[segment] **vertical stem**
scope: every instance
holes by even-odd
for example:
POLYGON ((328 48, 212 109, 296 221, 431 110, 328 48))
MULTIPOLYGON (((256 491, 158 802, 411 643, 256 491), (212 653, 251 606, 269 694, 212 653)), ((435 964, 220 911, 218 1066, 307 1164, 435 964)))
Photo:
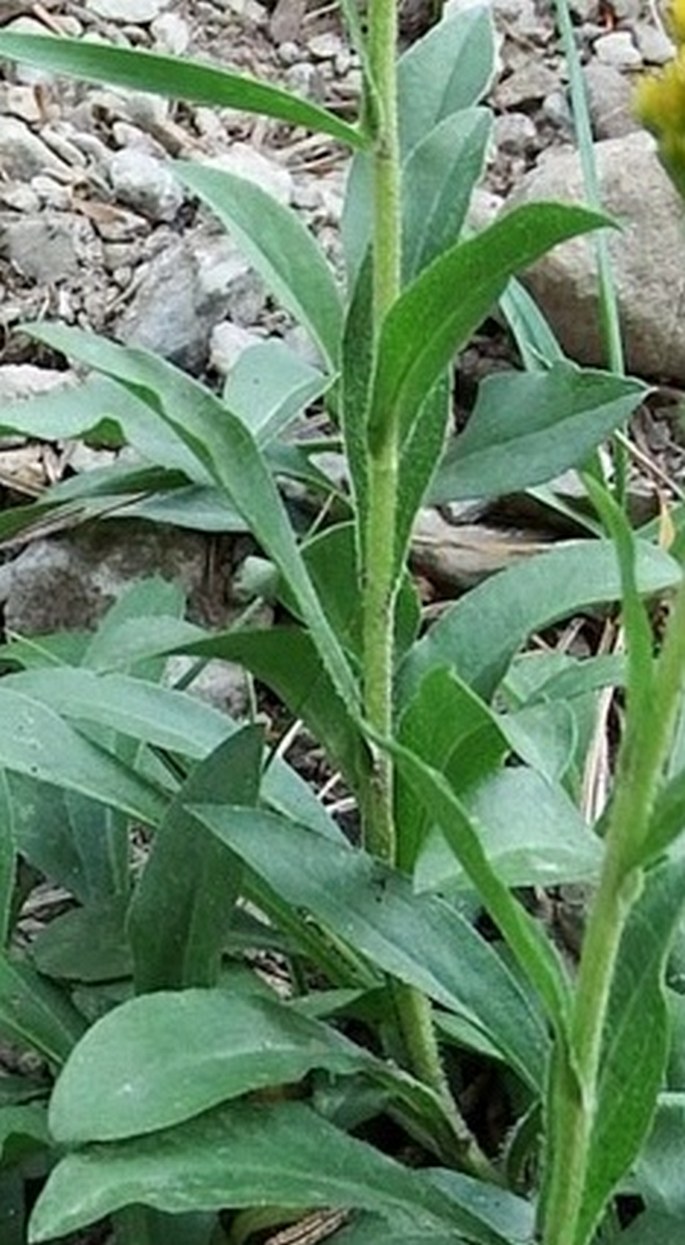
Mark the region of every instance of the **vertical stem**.
MULTIPOLYGON (((392 678, 394 649, 395 581, 395 540, 398 474, 397 428, 391 412, 387 412, 384 436, 369 461, 369 506, 366 532, 363 637, 364 710, 368 721, 384 738, 392 734, 392 678)), ((374 330, 377 338, 384 315, 399 296, 400 282, 401 246, 400 215, 400 160, 398 135, 396 65, 397 18, 396 0, 371 0, 369 15, 369 60, 380 109, 373 153, 373 302, 374 330)), ((393 761, 387 753, 377 751, 375 757, 374 773, 364 812, 366 844, 370 852, 393 864, 396 852, 393 810, 393 761)))
MULTIPOLYGON (((369 497, 364 547, 363 664, 364 711, 368 722, 382 738, 390 738, 393 728, 393 681, 396 597, 399 578, 396 565, 396 530, 399 478, 398 428, 393 411, 385 411, 383 434, 369 454, 369 497)), ((377 340, 384 317, 399 296, 401 281, 401 200, 396 68, 397 0, 369 0, 369 62, 377 96, 379 112, 373 154, 373 304, 374 334, 377 340)), ((396 982, 392 989, 395 1010, 410 1065, 417 1076, 435 1089, 445 1103, 465 1166, 482 1174, 488 1166, 453 1103, 442 1066, 429 1002, 419 991, 396 982)), ((394 812, 394 761, 387 751, 375 749, 373 774, 365 797, 363 812, 365 845, 370 852, 393 866, 397 858, 394 812)))
POLYGON ((632 907, 642 888, 644 849, 654 803, 671 743, 685 675, 685 582, 680 586, 653 679, 649 708, 636 720, 631 716, 619 760, 615 800, 607 834, 605 858, 597 894, 589 918, 580 964, 571 1029, 571 1045, 580 1084, 579 1093, 571 1086, 561 1059, 552 1091, 552 1104, 560 1117, 552 1122, 555 1142, 543 1214, 543 1245, 587 1245, 578 1238, 578 1225, 587 1180, 590 1143, 597 1106, 596 1099, 603 1039, 611 986, 621 939, 632 907))

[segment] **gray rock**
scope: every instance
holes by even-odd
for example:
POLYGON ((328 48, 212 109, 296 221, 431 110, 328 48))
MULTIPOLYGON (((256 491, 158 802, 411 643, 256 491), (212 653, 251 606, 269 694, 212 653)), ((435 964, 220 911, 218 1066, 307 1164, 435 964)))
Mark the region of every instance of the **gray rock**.
POLYGON ((494 139, 499 150, 507 154, 516 155, 522 155, 534 148, 538 139, 536 126, 530 117, 524 113, 508 112, 496 117, 494 125, 494 139))
POLYGON ((573 118, 567 95, 563 90, 559 89, 549 93, 542 102, 542 114, 543 118, 570 136, 573 132, 573 118))
POLYGON ((642 58, 633 40, 631 33, 627 31, 614 31, 597 39, 594 44, 594 52, 600 62, 614 67, 618 69, 636 69, 642 65, 642 58))
POLYGON ((113 154, 109 164, 109 176, 117 198, 136 212, 141 212, 155 221, 172 221, 184 201, 184 190, 165 163, 137 147, 129 146, 113 154))
POLYGON ((309 51, 314 58, 318 60, 332 60, 345 50, 345 45, 339 35, 332 31, 312 36, 307 42, 307 46, 309 51))
POLYGON ((554 73, 549 67, 530 56, 521 69, 516 70, 498 84, 494 93, 494 99, 499 108, 510 109, 515 108, 524 103, 531 103, 541 100, 550 92, 558 88, 558 74, 554 73))
POLYGON ((243 352, 250 347, 263 343, 264 339, 253 332, 230 321, 223 321, 214 327, 211 334, 210 343, 210 366, 223 376, 227 376, 243 352))
POLYGON ((0 109, 3 114, 10 113, 29 123, 36 124, 42 120, 41 112, 36 93, 32 87, 23 85, 0 84, 0 109))
MULTIPOLYGON (((247 711, 249 702, 249 686, 245 670, 236 664, 219 660, 211 660, 185 689, 191 695, 204 702, 237 718, 244 716, 247 711)), ((173 686, 187 674, 196 663, 197 659, 183 656, 170 658, 165 669, 163 683, 167 686, 173 686)))
POLYGON ((70 170, 28 127, 22 120, 11 116, 0 116, 0 168, 5 176, 12 179, 27 181, 37 174, 53 172, 69 178, 70 170))
POLYGON ((5 404, 34 396, 75 382, 75 379, 71 373, 53 369, 41 368, 28 364, 8 365, 0 365, 0 404, 5 404))
POLYGON ((664 31, 645 22, 637 22, 634 28, 634 37, 638 48, 644 61, 649 64, 660 65, 667 63, 674 55, 675 49, 673 43, 664 31))
POLYGON ((318 68, 309 62, 302 61, 291 65, 284 75, 287 87, 295 93, 303 97, 318 103, 323 103, 326 92, 325 83, 318 68))
POLYGON ((86 7, 89 11, 106 20, 127 24, 148 23, 155 19, 167 6, 169 0, 86 0, 86 7))
POLYGON ((293 180, 288 170, 276 161, 268 158, 245 143, 233 143, 228 151, 203 161, 210 166, 228 172, 253 182, 282 204, 289 204, 293 195, 293 180))
POLYGON ((44 212, 36 216, 21 218, 7 225, 0 240, 0 247, 16 270, 29 279, 41 285, 52 285, 76 275, 79 270, 80 259, 87 257, 87 245, 92 235, 91 227, 85 219, 60 212, 44 212))
POLYGON ((626 77, 613 67, 593 60, 585 68, 584 75, 594 136, 598 139, 617 138, 639 129, 632 112, 632 88, 626 77))
MULTIPOLYGON (((660 165, 652 138, 642 131, 595 144, 602 201, 607 211, 624 225, 621 232, 613 231, 607 235, 617 289, 629 371, 642 376, 685 382, 685 319, 680 311, 685 302, 685 253, 683 249, 683 211, 680 199, 660 165)), ((556 248, 523 277, 552 323, 567 353, 584 364, 601 365, 607 363, 598 318, 596 268, 591 239, 577 238, 556 248)), ((583 179, 578 156, 573 150, 550 154, 540 167, 525 178, 515 201, 557 200, 583 202, 583 179)))
POLYGON ((298 44, 292 40, 286 40, 280 44, 277 50, 277 54, 281 64, 287 67, 293 65, 301 58, 302 50, 298 44))
POLYGON ((570 0, 570 9, 573 15, 575 16, 584 24, 595 21, 598 15, 599 7, 598 0, 570 0))
POLYGON ((261 284, 235 245, 225 237, 204 238, 191 235, 175 241, 150 261, 132 301, 117 323, 116 334, 124 343, 149 349, 195 373, 201 371, 207 360, 210 334, 213 326, 230 314, 233 320, 253 322, 263 305, 264 295, 261 284))
POLYGON ((5 625, 10 629, 27 635, 45 633, 58 629, 91 627, 133 581, 155 574, 180 583, 188 594, 196 617, 201 617, 206 575, 206 541, 200 534, 138 521, 110 521, 97 525, 87 525, 75 532, 33 542, 12 561, 0 567, 0 599, 4 604, 5 625))
POLYGON ((639 17, 642 7, 641 0, 612 0, 612 10, 617 20, 634 24, 639 17))
POLYGON ((171 12, 160 15, 151 23, 151 30, 157 49, 175 55, 181 55, 187 51, 190 41, 190 30, 187 22, 176 13, 171 12))
POLYGON ((31 186, 38 196, 42 205, 63 212, 70 211, 73 202, 71 191, 68 187, 47 175, 36 175, 31 182, 31 186))
POLYGON ((15 211, 25 214, 37 213, 41 205, 40 195, 31 186, 21 182, 11 183, 6 186, 0 186, 0 202, 4 206, 11 208, 15 211))

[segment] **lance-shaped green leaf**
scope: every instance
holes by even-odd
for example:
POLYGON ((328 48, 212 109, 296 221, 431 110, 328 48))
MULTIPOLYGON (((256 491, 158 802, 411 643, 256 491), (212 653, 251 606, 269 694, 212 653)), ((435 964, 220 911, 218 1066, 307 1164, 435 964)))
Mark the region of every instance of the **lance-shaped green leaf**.
POLYGON ((399 428, 402 443, 408 438, 426 394, 487 314, 513 274, 527 267, 558 243, 577 235, 611 224, 610 218, 583 208, 541 202, 513 209, 471 240, 458 243, 432 263, 402 294, 385 318, 380 332, 377 369, 372 391, 368 433, 372 447, 378 445, 390 420, 399 428))
POLYGON ((326 391, 330 384, 330 378, 311 365, 278 340, 270 340, 250 347, 242 353, 231 369, 223 390, 223 401, 248 425, 259 445, 264 446, 275 440, 301 411, 326 391))
POLYGON ((311 912, 330 932, 385 971, 425 992, 432 998, 465 1017, 492 1042, 531 1085, 539 1086, 548 1047, 545 1025, 535 1006, 494 950, 452 906, 434 897, 416 896, 407 878, 379 863, 362 851, 330 842, 271 815, 250 810, 201 807, 194 810, 201 821, 234 850, 288 905, 311 912), (452 953, 455 946, 461 948, 458 958, 452 953))
POLYGON ((442 1138, 454 1146, 451 1121, 437 1095, 421 1083, 358 1046, 322 1022, 277 999, 257 978, 244 987, 158 991, 124 1002, 91 1027, 71 1055, 55 1087, 49 1108, 52 1136, 69 1146, 86 1141, 121 1140, 183 1122, 222 1102, 269 1087, 293 1084, 314 1069, 323 1069, 337 1076, 360 1076, 376 1082, 397 1105, 411 1113, 410 1125, 424 1122, 433 1147, 442 1138), (93 1081, 98 1083, 98 1096, 92 1096, 93 1081))
POLYGON ((0 953, 0 1031, 14 1042, 32 1047, 52 1063, 62 1064, 87 1027, 82 1015, 73 1007, 64 993, 42 977, 26 963, 0 953))
POLYGON ((567 1029, 570 997, 569 983, 556 950, 532 917, 513 896, 486 855, 479 826, 462 801, 453 792, 443 775, 406 749, 395 744, 391 746, 399 769, 423 801, 428 813, 440 827, 445 838, 517 960, 522 971, 533 985, 557 1033, 564 1034, 567 1029))
MULTIPOLYGON (((462 794, 501 765, 509 749, 497 718, 471 689, 446 670, 438 668, 427 675, 403 713, 399 725, 398 740, 406 748, 427 760, 437 769, 450 775, 458 785, 454 788, 462 794)), ((398 847, 398 867, 412 874, 432 823, 424 802, 402 774, 398 773, 396 800, 398 847)), ((454 855, 447 848, 451 862, 454 855)))
POLYGON ((649 1130, 655 1112, 658 1091, 662 1087, 669 1048, 670 1028, 664 989, 664 972, 668 952, 685 904, 685 861, 681 860, 660 867, 647 876, 644 894, 635 906, 622 937, 605 1026, 596 1107, 588 1158, 586 1182, 576 1238, 577 1245, 589 1240, 610 1195, 635 1158, 649 1130))
POLYGON ((642 382, 608 373, 581 370, 570 363, 559 363, 547 371, 496 374, 481 383, 476 404, 466 429, 451 443, 444 456, 430 490, 430 501, 436 504, 450 500, 493 497, 547 481, 569 467, 585 462, 591 451, 617 427, 626 422, 648 391, 642 382))
POLYGON ((359 691, 349 665, 327 621, 301 557, 288 515, 270 472, 249 430, 211 392, 166 362, 146 352, 122 347, 89 333, 55 325, 30 328, 31 334, 138 392, 160 414, 167 419, 197 457, 204 464, 248 522, 255 537, 277 565, 289 587, 338 692, 353 713, 358 709, 359 691))
POLYGON ((20 692, 1 686, 0 691, 0 716, 5 728, 0 735, 0 765, 11 771, 82 794, 149 824, 156 824, 164 812, 166 801, 162 793, 110 753, 79 733, 43 703, 20 692))
POLYGON ((63 981, 102 983, 130 977, 132 972, 132 960, 130 946, 125 933, 125 920, 128 896, 118 895, 111 899, 73 908, 51 920, 38 934, 31 946, 32 961, 42 974, 63 981))
POLYGON ((187 986, 214 986, 218 980, 224 946, 240 884, 242 869, 235 856, 190 817, 186 805, 200 798, 241 805, 253 805, 258 799, 262 753, 262 731, 248 726, 231 735, 193 771, 177 793, 158 831, 128 913, 128 931, 134 958, 134 976, 138 993, 187 986))
POLYGON ((90 1141, 118 1140, 156 1131, 191 1118, 220 1103, 263 1088, 294 1083, 318 1066, 337 1074, 363 1072, 372 1059, 329 1026, 303 1016, 284 1003, 255 993, 218 989, 158 990, 124 1003, 94 1024, 74 1049, 55 1086, 50 1105, 50 1128, 56 1140, 69 1145, 90 1141), (93 1083, 98 1085, 98 1094, 93 1096, 93 1083))
MULTIPOLYGON (((526 560, 494 576, 459 600, 413 647, 400 669, 401 698, 406 701, 427 671, 438 665, 448 666, 483 697, 490 698, 513 657, 529 635, 558 620, 598 604, 621 598, 621 579, 615 551, 610 541, 570 542, 526 560)), ((638 541, 636 548, 636 577, 639 591, 646 596, 678 585, 682 573, 676 561, 654 546, 638 541)))
POLYGON ((330 112, 279 88, 207 63, 78 39, 54 38, 3 31, 0 35, 0 55, 40 68, 98 83, 106 82, 136 91, 144 91, 193 103, 232 108, 274 117, 293 125, 301 125, 316 132, 326 133, 352 147, 363 147, 366 141, 362 133, 330 112))
MULTIPOLYGON (((15 689, 65 718, 116 729, 120 734, 201 761, 239 728, 234 720, 196 698, 122 674, 98 674, 86 669, 54 668, 28 671, 6 677, 2 687, 9 692, 15 689)), ((106 671, 111 663, 124 666, 177 653, 221 657, 221 636, 209 637, 199 628, 164 615, 153 619, 124 619, 105 645, 103 638, 91 657, 94 663, 106 671)), ((299 818, 322 833, 338 837, 335 826, 312 791, 288 764, 275 757, 265 774, 262 795, 273 809, 299 818)), ((20 842, 24 851, 26 828, 22 822, 20 842)), ((42 779, 58 784, 58 774, 51 777, 42 779)), ((68 886, 65 873, 59 879, 68 886)), ((47 860, 42 867, 51 872, 47 860)))
MULTIPOLYGON (((146 460, 159 466, 181 471, 189 479, 208 484, 211 477, 170 426, 151 414, 149 405, 133 393, 103 377, 92 376, 77 386, 70 385, 20 401, 4 404, 0 416, 0 427, 49 440, 58 440, 78 437, 87 434, 120 444, 120 430, 126 442, 135 447, 146 460)), ((47 494, 56 499, 68 499, 70 481, 64 481, 47 494)))
POLYGON ((328 262, 318 243, 293 210, 282 205, 253 182, 219 169, 192 163, 179 162, 173 167, 183 184, 208 204, 237 241, 252 265, 260 274, 278 301, 304 325, 320 348, 331 369, 336 370, 339 355, 343 316, 341 300, 328 262))
POLYGON ((177 1127, 135 1140, 91 1146, 64 1158, 53 1171, 35 1206, 30 1225, 30 1241, 37 1243, 70 1233, 127 1205, 140 1204, 174 1213, 267 1205, 299 1209, 318 1207, 359 1207, 387 1216, 404 1217, 420 1231, 431 1234, 444 1228, 476 1245, 510 1245, 509 1241, 474 1210, 463 1208, 419 1171, 410 1170, 361 1141, 348 1137, 302 1103, 265 1104, 231 1103, 177 1127))
POLYGON ((482 108, 469 108, 451 114, 433 129, 412 151, 403 168, 403 208, 402 219, 404 284, 418 275, 424 267, 457 241, 462 230, 473 188, 481 175, 492 125, 491 112, 482 108))
POLYGON ((492 19, 487 5, 479 5, 463 9, 439 23, 405 52, 398 65, 398 98, 401 150, 405 156, 445 118, 477 103, 488 87, 493 73, 495 53, 492 19))

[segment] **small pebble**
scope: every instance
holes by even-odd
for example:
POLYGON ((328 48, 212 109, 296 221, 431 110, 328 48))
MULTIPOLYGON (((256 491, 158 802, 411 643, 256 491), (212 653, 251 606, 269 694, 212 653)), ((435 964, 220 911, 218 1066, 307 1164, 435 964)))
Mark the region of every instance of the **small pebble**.
POLYGON ((621 69, 635 69, 642 66, 642 58, 633 41, 632 35, 627 31, 616 31, 605 35, 597 39, 594 45, 595 54, 600 62, 621 69))
POLYGON ((635 41, 644 61, 649 64, 658 65, 664 64, 673 58, 675 51, 673 43, 663 31, 649 24, 641 22, 635 25, 634 32, 635 41))
POLYGON ((164 52, 174 55, 181 55, 187 51, 190 41, 190 32, 187 22, 177 14, 172 12, 162 14, 153 21, 150 28, 156 48, 164 52))
POLYGON ((285 41, 278 46, 277 54, 280 61, 286 67, 293 65, 301 59, 302 51, 300 47, 293 41, 285 41))
POLYGON ((313 57, 320 60, 332 60, 345 50, 345 46, 339 36, 333 32, 329 32, 313 36, 308 40, 307 45, 308 49, 313 57))

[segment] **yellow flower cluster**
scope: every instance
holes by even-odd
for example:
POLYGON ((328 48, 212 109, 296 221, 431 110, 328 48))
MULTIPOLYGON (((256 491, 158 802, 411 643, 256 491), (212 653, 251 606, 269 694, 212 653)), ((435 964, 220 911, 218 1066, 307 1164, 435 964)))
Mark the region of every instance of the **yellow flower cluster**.
POLYGON ((643 77, 636 90, 634 102, 635 113, 644 126, 656 137, 662 162, 681 194, 685 195, 685 0, 672 0, 667 16, 668 27, 676 45, 676 56, 663 70, 643 77))

